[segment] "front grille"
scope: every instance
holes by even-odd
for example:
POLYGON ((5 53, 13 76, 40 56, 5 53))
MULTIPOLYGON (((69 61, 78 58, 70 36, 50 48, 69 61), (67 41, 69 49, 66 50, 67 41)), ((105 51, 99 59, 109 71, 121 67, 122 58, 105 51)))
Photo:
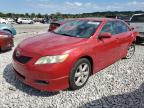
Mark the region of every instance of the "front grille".
POLYGON ((23 64, 25 64, 29 62, 32 58, 33 57, 23 56, 21 55, 17 57, 15 51, 13 56, 14 58, 14 59, 23 64))

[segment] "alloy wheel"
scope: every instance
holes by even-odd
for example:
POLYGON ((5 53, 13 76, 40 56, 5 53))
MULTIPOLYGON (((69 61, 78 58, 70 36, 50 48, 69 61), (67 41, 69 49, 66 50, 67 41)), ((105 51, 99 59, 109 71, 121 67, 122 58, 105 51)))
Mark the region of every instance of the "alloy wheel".
POLYGON ((133 45, 131 45, 128 49, 126 58, 128 59, 132 57, 134 54, 135 50, 135 46, 133 45))
POLYGON ((79 65, 76 70, 74 78, 75 84, 78 86, 82 86, 87 80, 89 76, 90 71, 89 66, 88 64, 84 63, 83 63, 79 65))

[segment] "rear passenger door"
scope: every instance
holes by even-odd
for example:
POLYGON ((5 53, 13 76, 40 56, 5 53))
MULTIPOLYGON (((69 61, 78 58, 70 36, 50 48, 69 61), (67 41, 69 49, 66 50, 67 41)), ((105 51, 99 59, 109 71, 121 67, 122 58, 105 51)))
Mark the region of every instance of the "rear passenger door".
POLYGON ((112 35, 118 40, 119 46, 118 50, 120 50, 117 52, 121 52, 119 54, 120 57, 124 57, 125 56, 127 52, 128 46, 131 40, 131 37, 132 33, 129 28, 124 22, 120 21, 114 21, 113 23, 115 31, 115 35, 112 35))
POLYGON ((96 48, 95 49, 95 56, 96 54, 95 60, 98 61, 98 62, 95 67, 97 67, 97 70, 103 69, 103 68, 108 66, 109 65, 113 63, 119 59, 120 59, 119 56, 120 49, 119 40, 118 41, 116 36, 113 35, 115 35, 115 31, 113 23, 113 21, 107 21, 109 22, 105 22, 107 23, 105 24, 100 32, 101 33, 105 33, 107 32, 112 34, 112 36, 113 37, 109 38, 98 39, 96 48))

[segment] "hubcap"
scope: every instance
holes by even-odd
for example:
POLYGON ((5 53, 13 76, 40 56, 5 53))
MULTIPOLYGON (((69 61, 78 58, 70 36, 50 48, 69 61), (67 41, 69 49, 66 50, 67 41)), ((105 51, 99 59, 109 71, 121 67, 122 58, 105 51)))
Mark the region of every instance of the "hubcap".
POLYGON ((134 46, 130 46, 128 50, 126 58, 131 58, 133 55, 135 50, 134 46))
POLYGON ((75 83, 77 86, 81 86, 82 85, 87 81, 89 74, 89 68, 88 64, 84 63, 83 63, 79 65, 76 70, 75 77, 75 83))

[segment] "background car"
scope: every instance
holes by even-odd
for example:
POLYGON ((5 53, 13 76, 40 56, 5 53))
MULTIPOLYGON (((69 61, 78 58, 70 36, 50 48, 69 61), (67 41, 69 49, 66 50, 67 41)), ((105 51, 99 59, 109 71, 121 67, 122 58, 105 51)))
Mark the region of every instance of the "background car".
POLYGON ((4 51, 9 50, 14 46, 13 38, 10 33, 8 33, 4 31, 0 30, 0 51, 4 51))
POLYGON ((51 21, 47 18, 43 18, 40 22, 40 23, 45 24, 49 24, 50 22, 51 21))
POLYGON ((3 30, 9 33, 13 36, 16 35, 16 30, 12 25, 8 24, 0 24, 0 30, 3 30))
POLYGON ((133 28, 134 27, 135 30, 139 32, 139 35, 137 37, 137 43, 143 43, 144 41, 144 14, 134 14, 130 19, 130 24, 133 28))
POLYGON ((66 20, 62 20, 51 22, 49 27, 48 31, 52 31, 64 24, 68 22, 73 21, 73 19, 64 19, 66 20))
POLYGON ((10 18, 6 18, 6 20, 8 23, 9 24, 15 24, 15 23, 14 19, 10 18))
POLYGON ((130 17, 126 15, 110 15, 105 17, 108 18, 120 19, 128 23, 129 24, 130 17))
POLYGON ((18 24, 33 24, 35 22, 29 18, 18 18, 17 21, 18 24))
POLYGON ((117 19, 95 18, 81 18, 64 24, 57 29, 52 32, 45 33, 38 36, 27 39, 20 43, 16 48, 13 54, 13 62, 12 64, 16 75, 18 79, 27 84, 39 90, 56 91, 68 88, 68 87, 74 90, 79 89, 85 85, 91 75, 101 70, 114 63, 122 58, 127 58, 127 59, 131 58, 134 54, 135 50, 135 45, 136 37, 133 32, 130 28, 128 24, 123 21, 117 19))
POLYGON ((6 19, 2 18, 0 18, 0 23, 4 24, 8 24, 8 21, 6 19))

